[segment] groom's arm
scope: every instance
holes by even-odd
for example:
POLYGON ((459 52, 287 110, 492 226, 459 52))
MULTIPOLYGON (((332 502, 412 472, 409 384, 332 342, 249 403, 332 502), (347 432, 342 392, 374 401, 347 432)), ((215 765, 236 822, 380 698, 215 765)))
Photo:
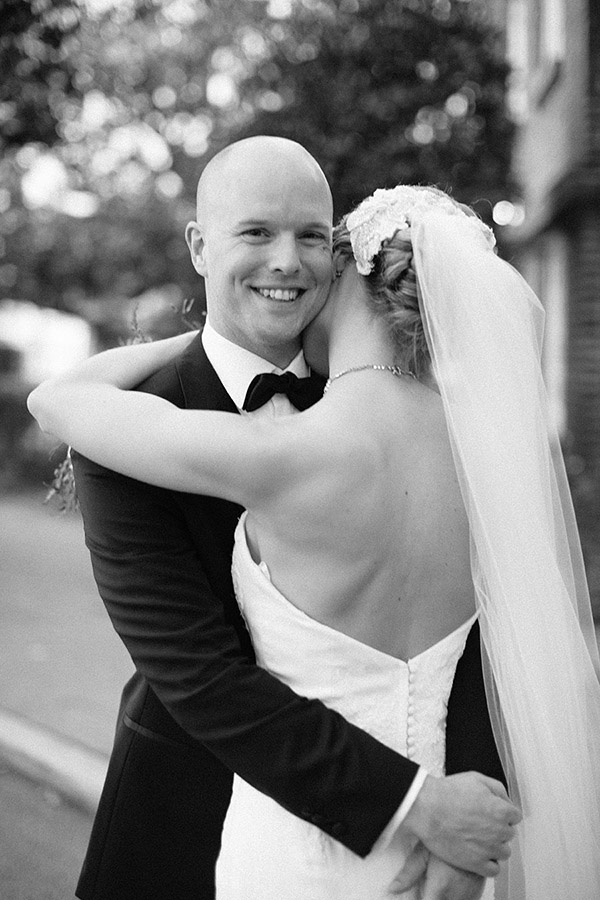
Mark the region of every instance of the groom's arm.
POLYGON ((419 767, 391 750, 320 703, 300 697, 264 670, 250 663, 243 653, 234 628, 225 621, 222 601, 212 593, 178 501, 177 495, 113 473, 75 454, 74 458, 79 498, 97 585, 113 623, 135 663, 170 714, 192 739, 201 743, 232 770, 298 816, 314 824, 358 854, 366 855, 402 802, 419 767))
MULTIPOLYGON (((399 809, 417 775, 418 766, 382 744, 316 700, 303 699, 264 670, 248 662, 234 628, 225 621, 222 601, 212 592, 175 494, 120 476, 74 454, 80 504, 97 584, 114 626, 135 663, 176 723, 195 741, 200 742, 233 771, 294 814, 315 825, 359 855, 366 856, 399 809)), ((490 876, 489 859, 499 857, 499 846, 507 839, 505 823, 512 807, 483 782, 503 792, 503 786, 473 772, 441 779, 427 778, 401 827, 407 827, 434 852, 458 866, 490 876)))
MULTIPOLYGON (((97 585, 111 619, 136 665, 177 724, 195 741, 200 742, 233 771, 294 814, 315 825, 359 855, 366 855, 398 811, 417 775, 418 767, 317 701, 300 697, 264 670, 250 663, 232 626, 225 621, 223 603, 211 590, 176 494, 118 475, 74 454, 74 460, 80 504, 97 585)), ((483 787, 474 773, 442 779, 427 778, 402 827, 411 822, 415 834, 431 849, 453 864, 489 875, 488 859, 498 855, 508 805, 483 787), (455 779, 462 779, 462 791, 440 789, 455 779), (472 832, 482 839, 466 840, 472 832)))

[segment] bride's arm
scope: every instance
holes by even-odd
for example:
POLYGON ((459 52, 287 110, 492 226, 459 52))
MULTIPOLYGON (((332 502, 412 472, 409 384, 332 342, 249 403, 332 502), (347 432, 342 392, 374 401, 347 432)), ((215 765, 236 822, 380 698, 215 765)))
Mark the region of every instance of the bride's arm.
MULTIPOLYGON (((289 431, 296 416, 285 423, 211 411, 182 410, 162 398, 141 392, 120 389, 141 380, 157 367, 158 354, 152 351, 155 345, 145 344, 106 352, 87 361, 71 373, 44 382, 29 395, 28 408, 43 430, 58 437, 95 462, 135 479, 171 489, 223 497, 250 508, 265 501, 290 474, 289 469, 297 455, 285 450, 291 439, 289 431)), ((167 346, 158 352, 175 355, 167 346)))
POLYGON ((42 394, 50 394, 66 383, 100 383, 109 384, 122 389, 130 389, 138 385, 183 352, 198 335, 197 330, 161 340, 119 347, 107 350, 90 357, 71 369, 67 373, 48 379, 32 392, 31 398, 37 398, 42 394))

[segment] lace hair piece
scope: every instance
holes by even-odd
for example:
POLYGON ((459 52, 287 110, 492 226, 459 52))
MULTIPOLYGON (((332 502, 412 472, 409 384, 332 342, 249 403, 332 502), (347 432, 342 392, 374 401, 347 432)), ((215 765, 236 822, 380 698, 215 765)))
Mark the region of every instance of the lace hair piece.
POLYGON ((368 275, 373 269, 374 260, 384 241, 392 238, 398 231, 406 232, 405 236, 409 241, 411 237, 410 229, 421 221, 426 212, 435 211, 452 216, 459 216, 466 221, 475 238, 483 239, 487 247, 493 249, 496 243, 493 231, 474 214, 470 215, 446 194, 436 189, 417 186, 400 185, 392 189, 378 189, 349 214, 346 220, 358 272, 362 275, 368 275))

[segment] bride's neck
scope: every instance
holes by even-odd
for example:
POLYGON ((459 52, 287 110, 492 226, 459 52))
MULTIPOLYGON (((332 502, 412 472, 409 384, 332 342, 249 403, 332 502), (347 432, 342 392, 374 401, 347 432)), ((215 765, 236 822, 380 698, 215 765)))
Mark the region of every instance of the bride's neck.
POLYGON ((348 297, 339 305, 331 330, 329 340, 329 371, 331 375, 348 368, 363 365, 390 365, 396 362, 394 345, 387 331, 385 323, 370 310, 364 297, 348 297))

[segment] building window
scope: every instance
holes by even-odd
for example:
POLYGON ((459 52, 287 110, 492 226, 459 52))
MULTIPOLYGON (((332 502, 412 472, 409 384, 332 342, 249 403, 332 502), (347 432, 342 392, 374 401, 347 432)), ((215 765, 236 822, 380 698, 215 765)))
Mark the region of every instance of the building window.
POLYGON ((565 54, 565 34, 566 28, 564 0, 542 0, 540 23, 540 65, 562 61, 565 54))
POLYGON ((565 435, 567 424, 566 392, 567 384, 568 292, 568 243, 564 234, 554 230, 543 235, 529 248, 522 253, 517 262, 517 268, 542 302, 545 313, 544 331, 541 362, 544 381, 547 391, 550 422, 552 429, 561 440, 565 435))
POLYGON ((542 40, 543 36, 544 10, 544 0, 531 0, 529 7, 529 25, 530 43, 528 57, 529 55, 529 68, 534 71, 539 67, 543 57, 543 47, 542 40))
POLYGON ((554 231, 544 235, 541 246, 540 287, 540 298, 544 306, 546 315, 542 360, 544 379, 548 393, 550 416, 553 425, 560 438, 564 436, 567 422, 566 399, 567 365, 568 279, 568 245, 566 237, 562 232, 554 231))
POLYGON ((522 124, 527 118, 532 106, 543 104, 559 77, 565 54, 566 17, 565 0, 508 0, 507 8, 506 35, 507 58, 512 70, 509 82, 508 100, 509 106, 517 123, 522 124))
POLYGON ((529 110, 528 83, 529 61, 529 47, 528 8, 525 0, 509 0, 507 7, 506 38, 506 50, 507 60, 511 68, 508 84, 507 102, 513 118, 519 125, 526 121, 529 110))

